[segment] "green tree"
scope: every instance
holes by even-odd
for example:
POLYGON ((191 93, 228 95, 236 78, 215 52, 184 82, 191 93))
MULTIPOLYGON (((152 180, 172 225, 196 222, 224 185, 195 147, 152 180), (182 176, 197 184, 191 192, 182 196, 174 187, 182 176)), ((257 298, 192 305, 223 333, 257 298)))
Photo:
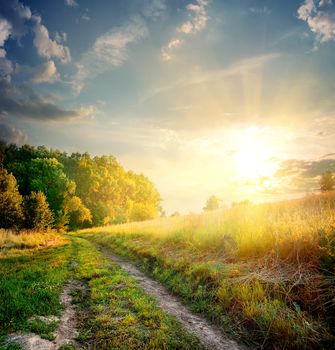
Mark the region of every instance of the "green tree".
POLYGON ((24 212, 25 218, 24 227, 30 229, 45 230, 49 229, 52 225, 53 221, 53 216, 48 204, 46 196, 43 192, 33 192, 24 198, 24 212))
POLYGON ((213 195, 209 197, 206 203, 206 205, 203 209, 204 211, 208 211, 215 210, 219 208, 220 202, 218 198, 214 195, 213 195))
POLYGON ((23 215, 22 204, 23 199, 19 192, 16 180, 13 175, 8 173, 6 169, 0 167, 0 228, 20 228, 24 217, 23 215))
POLYGON ((52 210, 55 221, 55 225, 58 227, 63 227, 67 222, 65 205, 68 199, 71 197, 75 190, 75 183, 67 178, 63 171, 63 165, 53 158, 35 158, 30 161, 27 171, 27 175, 29 178, 29 188, 31 192, 43 192, 46 196, 51 210, 52 210))
POLYGON ((82 227, 89 226, 92 222, 92 216, 90 210, 84 205, 79 197, 75 196, 73 196, 68 202, 66 205, 66 211, 69 218, 69 222, 68 225, 70 230, 75 230, 82 227))
POLYGON ((332 172, 330 171, 325 171, 321 176, 319 184, 320 184, 320 190, 323 192, 334 190, 335 184, 335 178, 332 172))

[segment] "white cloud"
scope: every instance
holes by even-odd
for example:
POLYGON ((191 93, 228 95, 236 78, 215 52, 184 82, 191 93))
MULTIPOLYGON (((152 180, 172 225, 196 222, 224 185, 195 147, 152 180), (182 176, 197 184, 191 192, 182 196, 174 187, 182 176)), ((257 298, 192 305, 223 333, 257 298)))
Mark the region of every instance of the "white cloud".
POLYGON ((170 49, 179 47, 182 44, 182 40, 178 39, 173 39, 168 43, 167 47, 170 49))
POLYGON ((28 6, 24 6, 23 4, 18 1, 14 1, 13 4, 13 8, 19 16, 20 17, 24 19, 28 20, 31 18, 32 14, 30 9, 28 6))
POLYGON ((74 0, 65 0, 65 3, 67 6, 74 7, 78 6, 78 3, 74 0))
POLYGON ((11 75, 13 72, 13 65, 11 61, 6 58, 6 51, 3 47, 5 43, 5 42, 9 37, 11 34, 12 27, 10 23, 5 19, 0 19, 0 79, 5 79, 6 81, 10 81, 11 79, 11 75))
POLYGON ((139 17, 134 17, 128 22, 119 27, 114 28, 97 38, 91 49, 88 50, 84 55, 82 59, 77 65, 77 74, 74 83, 75 89, 79 92, 83 88, 84 82, 87 78, 96 76, 114 67, 120 66, 128 59, 128 51, 129 45, 135 43, 148 34, 148 30, 144 21, 139 17))
POLYGON ((175 49, 182 45, 182 40, 178 38, 174 39, 170 39, 172 40, 167 44, 165 48, 162 49, 161 53, 163 61, 167 61, 171 59, 172 58, 169 53, 170 50, 175 49))
POLYGON ((315 10, 315 5, 314 0, 305 0, 305 1, 298 9, 298 18, 305 21, 310 17, 315 10))
POLYGON ((62 44, 60 43, 65 43, 67 40, 67 33, 63 32, 56 32, 55 35, 55 39, 57 43, 62 44))
POLYGON ((320 12, 319 12, 313 17, 308 17, 307 22, 311 30, 311 31, 315 33, 318 40, 318 41, 322 43, 335 40, 335 18, 326 13, 320 12))
POLYGON ((5 52, 2 52, 0 51, 0 80, 4 79, 5 80, 9 82, 11 81, 11 76, 14 70, 12 62, 6 58, 5 57, 5 52), (1 56, 2 53, 3 56, 1 56))
POLYGON ((127 46, 131 43, 135 42, 139 39, 147 35, 147 28, 144 22, 140 18, 136 18, 129 23, 117 29, 114 29, 97 38, 94 44, 92 51, 97 58, 106 62, 114 66, 118 66, 124 63, 128 56, 127 50, 127 46))
MULTIPOLYGON (((208 0, 197 0, 195 4, 191 3, 186 6, 187 11, 190 18, 179 26, 176 31, 182 35, 188 35, 203 31, 206 26, 209 19, 207 12, 208 0)), ((172 52, 178 47, 182 44, 182 40, 178 37, 171 40, 162 48, 161 52, 161 56, 163 61, 168 61, 172 59, 172 52), (177 45, 171 45, 174 41, 177 45)))
POLYGON ((33 79, 34 83, 53 83, 59 80, 60 76, 57 70, 55 63, 51 60, 50 60, 40 66, 33 79))
POLYGON ((71 56, 68 47, 64 46, 60 44, 55 40, 50 39, 48 30, 41 22, 41 16, 35 15, 32 17, 35 23, 33 29, 35 36, 33 42, 40 56, 49 59, 53 57, 59 58, 62 63, 69 63, 71 60, 71 56))
POLYGON ((206 26, 207 22, 209 18, 207 13, 206 6, 208 5, 208 1, 202 0, 197 0, 197 4, 188 4, 186 8, 187 8, 188 13, 191 18, 180 26, 177 30, 185 34, 190 34, 202 31, 206 26))
MULTIPOLYGON (((298 18, 306 22, 311 30, 316 36, 317 43, 323 43, 335 40, 335 18, 334 13, 328 12, 319 9, 326 5, 332 6, 332 1, 328 0, 322 0, 318 3, 315 2, 315 0, 305 0, 305 2, 299 7, 298 11, 298 18)), ((317 48, 317 46, 314 47, 317 48)))
POLYGON ((9 37, 10 36, 12 27, 10 23, 5 19, 0 19, 0 57, 4 57, 6 56, 6 52, 3 48, 5 42, 9 37))

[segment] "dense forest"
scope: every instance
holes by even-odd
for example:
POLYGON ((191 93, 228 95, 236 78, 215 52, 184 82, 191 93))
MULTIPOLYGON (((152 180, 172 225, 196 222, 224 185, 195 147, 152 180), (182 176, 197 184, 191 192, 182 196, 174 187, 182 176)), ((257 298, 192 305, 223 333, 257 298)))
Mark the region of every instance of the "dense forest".
POLYGON ((13 144, 7 145, 1 142, 0 147, 0 228, 15 228, 40 229, 52 227, 60 229, 75 229, 85 227, 150 219, 158 216, 161 210, 160 205, 160 195, 150 180, 144 175, 125 170, 113 156, 92 156, 87 153, 75 153, 69 154, 56 150, 50 150, 43 146, 35 147, 29 145, 17 146, 13 144))

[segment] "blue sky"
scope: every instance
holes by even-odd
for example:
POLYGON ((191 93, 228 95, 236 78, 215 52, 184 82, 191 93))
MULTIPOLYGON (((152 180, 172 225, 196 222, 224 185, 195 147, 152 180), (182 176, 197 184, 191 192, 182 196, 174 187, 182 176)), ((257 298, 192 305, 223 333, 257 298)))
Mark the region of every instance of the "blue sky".
POLYGON ((317 187, 317 177, 326 169, 334 169, 335 97, 335 5, 330 0, 274 1, 191 0, 187 1, 147 0, 120 0, 106 1, 70 0, 38 1, 0 0, 0 137, 8 142, 27 143, 65 150, 115 155, 126 168, 144 173, 153 179, 164 200, 163 205, 168 211, 199 211, 209 195, 216 194, 226 203, 247 198, 256 201, 267 201, 298 196, 317 187))

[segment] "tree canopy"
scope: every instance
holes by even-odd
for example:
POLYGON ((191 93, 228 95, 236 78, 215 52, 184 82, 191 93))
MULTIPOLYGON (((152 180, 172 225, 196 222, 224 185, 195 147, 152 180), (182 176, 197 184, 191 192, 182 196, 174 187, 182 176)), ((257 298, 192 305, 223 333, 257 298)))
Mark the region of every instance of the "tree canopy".
POLYGON ((69 154, 56 150, 50 150, 43 146, 37 147, 26 145, 19 147, 15 145, 2 145, 0 159, 4 168, 17 182, 19 196, 30 196, 32 192, 44 194, 53 217, 53 226, 61 227, 67 225, 72 229, 94 225, 101 225, 151 219, 157 217, 160 212, 160 195, 152 182, 144 175, 125 170, 113 155, 93 156, 87 153, 75 153, 69 154))

